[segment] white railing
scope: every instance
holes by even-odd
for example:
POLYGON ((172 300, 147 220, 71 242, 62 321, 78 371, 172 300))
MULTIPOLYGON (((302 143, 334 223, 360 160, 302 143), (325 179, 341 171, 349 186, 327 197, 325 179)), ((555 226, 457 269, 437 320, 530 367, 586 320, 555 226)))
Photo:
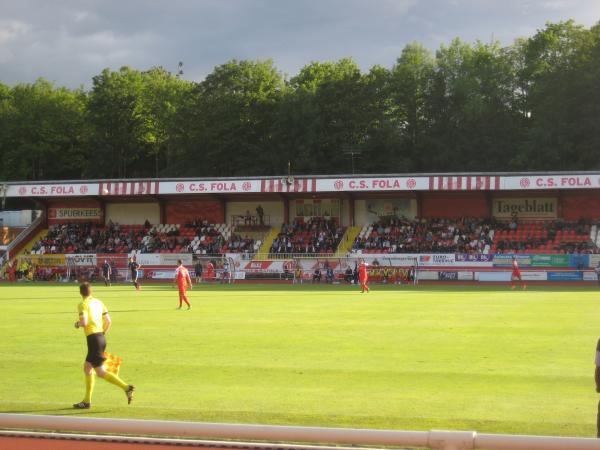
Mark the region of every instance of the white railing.
POLYGON ((494 450, 600 450, 600 439, 559 437, 480 434, 470 431, 404 431, 283 426, 205 423, 145 420, 81 418, 54 416, 10 414, 0 414, 0 428, 122 434, 139 435, 191 437, 205 439, 246 440, 272 442, 288 442, 328 444, 344 444, 370 446, 414 447, 447 450, 479 449, 494 450))
POLYGON ((42 214, 34 220, 29 226, 22 231, 8 244, 6 254, 9 259, 12 251, 21 241, 27 237, 31 230, 35 229, 39 225, 42 223, 43 218, 43 214, 42 214))

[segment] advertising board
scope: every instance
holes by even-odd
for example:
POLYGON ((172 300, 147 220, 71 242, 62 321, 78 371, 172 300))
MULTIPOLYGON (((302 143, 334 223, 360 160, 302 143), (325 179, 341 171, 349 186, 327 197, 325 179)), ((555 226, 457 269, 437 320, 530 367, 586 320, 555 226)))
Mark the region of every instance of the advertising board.
POLYGON ((438 277, 440 281, 457 281, 458 279, 458 273, 456 272, 455 272, 442 271, 438 272, 438 277))
POLYGON ((463 281, 473 281, 474 279, 474 272, 472 271, 460 271, 456 274, 458 274, 458 280, 463 281))
POLYGON ((585 271, 587 272, 583 272, 583 281, 593 281, 598 282, 598 276, 595 272, 585 271))
POLYGON ((511 273, 508 271, 499 271, 495 272, 477 272, 477 279, 481 282, 509 282, 511 279, 511 273))
POLYGON ((525 281, 547 281, 547 272, 543 271, 523 271, 521 272, 522 280, 525 281))
POLYGON ((554 197, 532 197, 530 198, 494 198, 492 201, 492 214, 495 218, 508 219, 515 216, 521 219, 548 219, 557 217, 557 210, 558 200, 554 197))
POLYGON ((570 267, 570 260, 569 255, 563 254, 535 254, 531 256, 531 267, 570 267))
POLYGON ((80 267, 81 266, 97 266, 97 254, 66 254, 65 257, 67 265, 76 266, 80 267))
POLYGON ((528 267, 531 266, 531 255, 517 254, 516 255, 510 254, 494 254, 493 265, 495 267, 512 267, 512 259, 514 255, 517 261, 520 268, 528 267))
POLYGON ((93 207, 89 208, 63 208, 48 208, 48 219, 52 221, 71 221, 75 220, 90 221, 96 221, 102 219, 102 209, 93 207))
POLYGON ((583 273, 580 271, 566 271, 564 272, 547 272, 547 277, 548 281, 583 281, 583 273))

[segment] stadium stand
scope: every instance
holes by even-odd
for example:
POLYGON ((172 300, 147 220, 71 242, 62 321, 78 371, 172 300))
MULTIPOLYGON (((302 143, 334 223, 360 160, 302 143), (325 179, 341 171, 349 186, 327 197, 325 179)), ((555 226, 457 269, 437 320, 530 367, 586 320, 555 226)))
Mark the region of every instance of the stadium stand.
POLYGON ((585 221, 571 222, 558 220, 549 222, 529 222, 517 223, 516 221, 499 223, 491 249, 495 253, 558 253, 562 254, 581 253, 594 253, 598 251, 597 240, 597 226, 585 221))
POLYGON ((274 240, 270 249, 270 254, 332 254, 337 248, 344 234, 345 228, 339 225, 336 220, 315 217, 306 222, 300 219, 296 219, 289 225, 285 224, 282 226, 281 231, 274 240))
POLYGON ((364 227, 354 241, 353 250, 365 253, 488 253, 494 237, 493 222, 488 219, 463 218, 454 220, 446 219, 392 219, 386 222, 380 221, 364 227))
POLYGON ((100 227, 92 223, 55 225, 50 228, 45 236, 41 237, 33 246, 31 250, 32 254, 118 253, 188 253, 203 254, 242 253, 253 254, 260 244, 260 240, 256 241, 252 238, 236 235, 231 227, 225 224, 208 224, 200 222, 196 224, 183 226, 179 224, 139 225, 125 225, 109 223, 107 227, 100 227))
POLYGON ((566 222, 561 220, 542 222, 499 222, 488 219, 463 218, 458 220, 440 219, 393 219, 388 222, 377 222, 363 228, 355 240, 353 250, 365 253, 463 253, 467 254, 478 253, 559 253, 563 254, 580 253, 594 253, 598 251, 597 241, 598 227, 586 222, 566 222))

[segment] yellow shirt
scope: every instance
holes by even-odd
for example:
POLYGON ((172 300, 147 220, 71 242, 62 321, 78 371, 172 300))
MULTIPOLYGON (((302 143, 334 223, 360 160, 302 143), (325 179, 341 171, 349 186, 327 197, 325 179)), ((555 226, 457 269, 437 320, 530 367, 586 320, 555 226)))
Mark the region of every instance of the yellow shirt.
POLYGON ((103 315, 108 313, 106 306, 99 300, 90 296, 82 300, 82 301, 78 306, 79 318, 87 318, 87 324, 84 328, 85 335, 88 336, 95 333, 103 332, 103 315))

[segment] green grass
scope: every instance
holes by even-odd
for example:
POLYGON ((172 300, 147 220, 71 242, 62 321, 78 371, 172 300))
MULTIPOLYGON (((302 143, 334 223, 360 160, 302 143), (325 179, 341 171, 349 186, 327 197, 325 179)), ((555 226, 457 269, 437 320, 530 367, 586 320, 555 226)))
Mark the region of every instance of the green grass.
POLYGON ((345 286, 200 286, 191 293, 193 311, 175 311, 177 292, 169 286, 146 286, 138 296, 130 286, 96 287, 95 295, 107 304, 114 323, 108 338, 108 350, 124 358, 121 376, 138 387, 135 403, 128 407, 123 392, 98 379, 90 412, 69 410, 71 404, 82 399, 84 387, 81 367, 86 350, 82 332, 73 328, 78 300, 76 285, 0 286, 0 412, 12 412, 109 417, 421 430, 446 429, 501 433, 594 436, 597 402, 593 379, 595 342, 600 334, 600 295, 596 290, 560 288, 512 292, 502 288, 405 288, 374 286, 371 294, 363 295, 345 286))

